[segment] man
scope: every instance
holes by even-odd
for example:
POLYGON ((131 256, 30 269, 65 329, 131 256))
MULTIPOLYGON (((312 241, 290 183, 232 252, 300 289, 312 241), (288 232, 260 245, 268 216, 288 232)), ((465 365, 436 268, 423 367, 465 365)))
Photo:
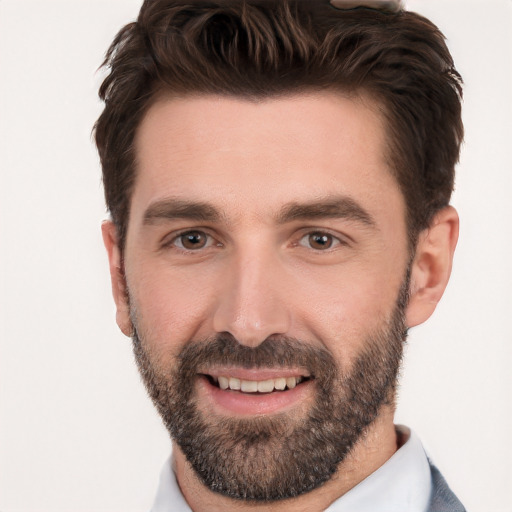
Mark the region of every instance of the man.
POLYGON ((153 511, 190 510, 404 511, 465 510, 422 450, 421 442, 406 428, 393 425, 397 377, 407 330, 431 316, 447 285, 458 232, 458 216, 449 203, 463 130, 460 115, 461 81, 439 30, 429 21, 391 2, 295 1, 218 1, 146 0, 137 21, 120 30, 106 57, 109 73, 99 91, 106 107, 96 125, 96 139, 102 163, 107 204, 113 219, 103 225, 119 328, 132 339, 136 360, 146 386, 173 440, 173 456, 163 471, 153 511))

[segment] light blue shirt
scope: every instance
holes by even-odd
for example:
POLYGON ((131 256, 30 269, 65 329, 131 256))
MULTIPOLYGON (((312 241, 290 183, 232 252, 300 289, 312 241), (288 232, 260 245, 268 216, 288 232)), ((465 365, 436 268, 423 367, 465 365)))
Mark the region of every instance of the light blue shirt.
MULTIPOLYGON (((373 512, 377 511, 396 512, 425 512, 428 507, 432 487, 429 463, 426 454, 418 437, 406 427, 398 426, 397 431, 405 441, 403 445, 380 468, 338 499, 326 511, 331 512, 373 512)), ((150 512, 192 512, 180 491, 173 471, 172 456, 166 462, 161 473, 157 496, 150 512)))

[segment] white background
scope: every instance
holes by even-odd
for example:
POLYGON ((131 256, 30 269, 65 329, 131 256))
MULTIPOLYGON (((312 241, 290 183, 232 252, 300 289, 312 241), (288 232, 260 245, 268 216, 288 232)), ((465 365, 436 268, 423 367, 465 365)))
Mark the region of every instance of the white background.
MULTIPOLYGON (((143 390, 132 359, 130 342, 116 328, 106 260, 100 236, 100 222, 105 217, 98 161, 89 133, 101 107, 95 95, 101 78, 95 71, 116 31, 137 15, 140 0, 0 0, 0 288, 0 511, 5 512, 128 512, 149 510, 161 466, 170 451, 167 435, 143 390)), ((512 0, 409 0, 408 7, 429 16, 445 33, 465 82, 465 119, 467 134, 453 202, 461 214, 461 236, 450 287, 432 320, 412 332, 403 375, 397 421, 415 428, 443 473, 470 512, 512 511, 512 455, 512 336, 509 321, 512 314, 512 0)))

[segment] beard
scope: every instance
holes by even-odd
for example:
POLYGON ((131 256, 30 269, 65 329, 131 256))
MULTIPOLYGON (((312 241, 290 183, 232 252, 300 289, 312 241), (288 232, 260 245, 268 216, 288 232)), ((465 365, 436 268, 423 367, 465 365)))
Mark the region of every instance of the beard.
POLYGON ((390 319, 363 340, 361 351, 349 369, 342 369, 328 350, 294 338, 273 335, 256 347, 243 346, 227 333, 205 340, 193 341, 185 345, 172 368, 163 371, 153 358, 145 336, 139 336, 138 323, 134 308, 132 314, 134 328, 133 347, 137 364, 144 383, 168 430, 201 481, 211 490, 234 499, 268 502, 295 497, 315 489, 330 479, 358 441, 363 438, 368 428, 378 416, 383 405, 392 405, 407 333, 404 320, 409 281, 406 277, 390 319), (249 368, 305 368, 314 384, 314 401, 307 411, 296 417, 290 412, 247 418, 238 418, 218 416, 199 407, 195 390, 199 369, 216 365, 249 368))

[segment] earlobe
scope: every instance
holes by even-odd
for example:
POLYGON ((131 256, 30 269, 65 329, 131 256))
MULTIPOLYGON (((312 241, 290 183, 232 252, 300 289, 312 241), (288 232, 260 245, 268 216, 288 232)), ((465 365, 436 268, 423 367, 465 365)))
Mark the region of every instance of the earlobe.
POLYGON ((128 295, 122 260, 121 251, 119 247, 116 227, 112 221, 104 221, 102 224, 102 233, 104 244, 108 254, 110 272, 113 297, 116 305, 116 320, 119 327, 126 336, 132 336, 133 328, 130 317, 128 295))
POLYGON ((413 327, 422 323, 428 319, 434 311, 443 294, 448 282, 451 272, 453 257, 458 238, 459 220, 456 210, 449 205, 437 213, 429 227, 420 233, 411 270, 410 296, 406 314, 407 327, 413 327))

